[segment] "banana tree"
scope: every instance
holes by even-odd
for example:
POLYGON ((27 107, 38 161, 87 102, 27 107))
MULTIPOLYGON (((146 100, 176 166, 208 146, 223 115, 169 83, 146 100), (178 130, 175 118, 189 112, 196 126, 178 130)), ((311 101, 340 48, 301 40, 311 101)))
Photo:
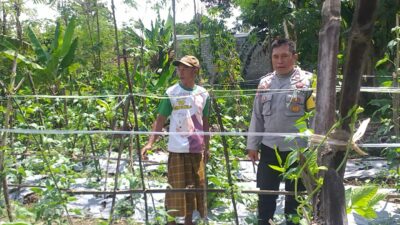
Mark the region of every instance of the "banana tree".
POLYGON ((78 38, 74 38, 74 32, 76 25, 75 18, 71 18, 64 32, 64 29, 60 22, 57 22, 53 41, 49 49, 46 49, 40 42, 31 27, 28 27, 27 33, 34 51, 36 55, 37 63, 41 67, 34 70, 34 78, 44 84, 52 84, 51 88, 52 94, 58 94, 63 76, 68 73, 68 68, 73 64, 76 50, 78 45, 78 38))

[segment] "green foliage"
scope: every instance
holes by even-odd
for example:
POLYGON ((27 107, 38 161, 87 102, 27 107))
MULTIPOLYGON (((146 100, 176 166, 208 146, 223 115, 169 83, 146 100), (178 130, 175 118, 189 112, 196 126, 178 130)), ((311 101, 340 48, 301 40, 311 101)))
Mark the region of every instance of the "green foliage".
POLYGON ((0 55, 2 55, 8 59, 11 60, 13 60, 15 57, 16 55, 17 63, 23 63, 26 65, 31 67, 31 68, 39 70, 43 70, 43 67, 38 64, 37 64, 33 62, 23 55, 19 54, 15 54, 18 52, 11 50, 5 50, 1 52, 0 51, 0 55))
MULTIPOLYGON (((24 79, 17 94, 24 95, 33 94, 33 86, 39 94, 47 93, 63 95, 109 95, 127 92, 127 82, 123 73, 118 67, 114 46, 115 40, 109 11, 104 4, 93 4, 89 1, 65 1, 58 6, 61 16, 56 25, 30 20, 25 23, 24 41, 16 40, 14 29, 9 36, 0 35, 0 74, 1 88, 8 85, 10 69, 17 52, 17 78, 24 79), (27 82, 30 74, 34 77, 34 86, 27 82), (100 15, 97 22, 94 15, 100 15)), ((220 5, 210 13, 211 17, 201 16, 202 27, 197 27, 197 21, 178 26, 178 30, 196 36, 200 30, 202 38, 185 41, 179 45, 179 55, 190 54, 199 56, 203 65, 199 82, 207 87, 221 109, 222 121, 226 131, 247 131, 254 96, 249 95, 237 85, 241 79, 241 67, 234 37, 216 16, 224 16, 231 4, 241 7, 245 24, 255 27, 250 39, 258 41, 283 35, 283 23, 287 24, 290 37, 297 41, 302 67, 315 68, 316 63, 321 1, 299 1, 247 0, 243 1, 205 1, 220 5), (200 57, 200 48, 208 40, 211 44, 212 63, 216 68, 208 72, 205 60, 200 57)), ((119 149, 119 137, 126 147, 130 139, 115 135, 38 135, 14 134, 10 146, 0 148, 5 154, 5 172, 10 182, 14 183, 42 174, 40 182, 45 188, 33 188, 34 193, 39 197, 39 202, 31 204, 32 210, 13 202, 16 218, 21 221, 7 224, 27 224, 45 222, 55 224, 65 223, 65 205, 75 198, 60 192, 58 188, 70 188, 77 178, 88 178, 87 186, 101 191, 104 173, 100 170, 98 157, 107 157, 108 150, 115 151, 119 149)), ((124 99, 99 97, 94 99, 55 99, 17 98, 13 99, 12 127, 24 129, 109 130, 115 125, 115 130, 122 129, 124 99)), ((141 20, 116 32, 122 36, 123 47, 128 50, 128 71, 133 81, 135 93, 163 95, 166 87, 177 81, 171 61, 175 58, 172 49, 172 19, 161 20, 159 15, 150 28, 146 28, 141 20)), ((256 223, 256 195, 242 195, 239 188, 228 184, 221 136, 213 136, 211 143, 211 158, 207 167, 209 188, 224 188, 226 193, 212 193, 208 194, 209 207, 228 209, 230 193, 233 188, 237 201, 247 206, 253 215, 245 219, 249 224, 256 223)), ((374 55, 376 59, 377 81, 383 86, 392 86, 392 80, 384 77, 393 73, 393 59, 398 41, 392 35, 400 31, 398 27, 393 28, 393 12, 398 11, 395 1, 385 0, 380 2, 380 13, 376 25, 378 31, 374 38, 374 55)), ((275 169, 283 171, 288 179, 298 180, 305 169, 309 171, 317 191, 324 181, 317 175, 327 168, 317 165, 317 149, 297 148, 289 157, 285 164, 273 165, 275 169), (298 159, 300 154, 306 159, 300 168, 289 169, 298 159)), ((392 137, 390 95, 370 102, 367 108, 373 108, 372 117, 381 125, 376 133, 376 138, 384 136, 392 137)), ((149 130, 155 115, 158 99, 136 97, 140 130, 149 130)), ((239 158, 245 158, 245 137, 226 137, 234 183, 238 181, 236 176, 239 166, 239 158)), ((355 193, 351 203, 352 210, 365 216, 373 215, 371 208, 378 201, 371 194, 355 193), (360 204, 364 200, 369 201, 367 205, 360 204)), ((117 201, 116 215, 122 217, 131 215, 135 210, 134 204, 142 197, 135 193, 129 200, 117 201)), ((354 1, 342 1, 342 34, 347 35, 354 9, 354 1)), ((398 148, 383 151, 390 161, 391 175, 396 182, 395 187, 399 188, 398 148)), ((162 207, 149 210, 155 217, 154 224, 161 224, 173 219, 162 207)), ((121 174, 132 189, 141 187, 138 171, 133 174, 121 174)), ((216 220, 226 223, 232 221, 233 214, 229 209, 217 215, 216 220)), ((166 166, 162 166, 149 174, 152 178, 165 179, 166 166)), ((311 215, 309 201, 314 193, 310 193, 310 198, 297 197, 305 211, 311 215)), ((313 132, 307 129, 306 121, 311 114, 295 125, 303 132, 313 132)), ((4 121, 6 109, 5 102, 0 100, 0 120, 4 121)), ((212 130, 218 131, 216 117, 211 113, 212 130)), ((166 145, 165 138, 156 144, 157 149, 164 149, 166 145)), ((346 38, 342 38, 340 45, 342 52, 346 47, 346 38)), ((128 118, 130 126, 134 124, 131 111, 128 118)), ((161 1, 157 8, 165 7, 165 1, 161 1)), ((124 1, 132 7, 135 1, 124 1)), ((141 143, 148 137, 142 135, 141 143)), ((58 1, 41 1, 54 3, 58 1)), ((343 53, 338 58, 343 59, 343 53)))
MULTIPOLYGON (((285 179, 292 180, 295 184, 295 198, 300 203, 297 212, 300 217, 293 217, 292 220, 306 224, 311 220, 313 214, 312 200, 321 188, 323 184, 323 171, 328 169, 324 166, 318 164, 318 153, 320 148, 324 146, 328 136, 336 129, 340 127, 347 121, 350 131, 350 136, 353 136, 355 129, 355 124, 359 114, 363 112, 363 109, 355 105, 349 112, 347 116, 343 118, 339 118, 336 123, 332 126, 323 139, 319 141, 320 143, 312 145, 306 148, 295 147, 288 155, 285 164, 282 164, 282 160, 279 155, 276 149, 275 149, 278 161, 278 165, 268 165, 272 168, 282 173, 285 179), (297 191, 298 181, 299 183, 301 178, 309 195, 305 197, 301 196, 297 191), (299 165, 294 168, 290 168, 296 161, 299 165)), ((307 113, 295 123, 301 128, 303 133, 313 134, 313 131, 309 129, 303 129, 305 123, 312 119, 313 113, 307 113)), ((348 146, 344 159, 336 170, 339 170, 346 160, 351 147, 348 146)), ((369 198, 363 195, 365 193, 358 193, 355 198, 354 202, 358 201, 358 198, 369 198)), ((370 204, 375 203, 375 198, 370 204)))
MULTIPOLYGON (((31 212, 32 210, 25 207, 18 202, 16 202, 12 201, 14 212, 13 210, 14 216, 14 221, 12 222, 2 222, 2 224, 17 225, 29 225, 34 224, 33 221, 34 223, 33 217, 34 219, 34 214, 31 212)), ((2 210, 4 208, 0 207, 0 218, 2 218, 4 216, 2 210)))
POLYGON ((346 197, 347 213, 354 211, 361 216, 368 219, 373 219, 377 217, 377 215, 374 208, 379 202, 385 198, 385 194, 379 194, 378 192, 379 186, 365 186, 358 188, 354 189, 350 188, 346 190, 346 197))
MULTIPOLYGON (((63 205, 64 206, 67 202, 68 197, 63 194, 61 195, 54 185, 47 181, 46 189, 42 190, 37 188, 32 189, 35 193, 41 197, 38 203, 34 206, 35 220, 37 221, 41 220, 42 221, 46 221, 47 224, 51 224, 53 222, 61 224, 65 222, 67 219, 62 217, 64 209, 63 205)), ((69 199, 72 200, 74 199, 69 199)))
POLYGON ((4 35, 0 35, 0 51, 9 50, 16 50, 21 47, 19 41, 11 37, 10 37, 4 35))
MULTIPOLYGON (((67 68, 72 65, 75 53, 78 43, 78 38, 73 38, 74 30, 76 25, 75 18, 72 18, 68 24, 68 25, 64 33, 63 28, 60 22, 58 22, 54 36, 53 42, 48 50, 41 44, 36 35, 30 27, 28 27, 28 35, 37 59, 37 63, 44 69, 38 69, 34 72, 36 77, 43 82, 48 83, 52 82, 56 85, 60 85, 61 79, 63 75, 68 73, 67 68)), ((58 90, 58 87, 55 89, 58 90)))
POLYGON ((150 224, 155 224, 153 225, 160 224, 167 224, 165 223, 169 222, 175 221, 175 218, 169 214, 169 213, 174 210, 168 211, 167 210, 166 212, 165 207, 157 207, 159 208, 155 209, 155 217, 154 221, 150 222, 150 224))
POLYGON ((287 35, 297 43, 297 49, 300 56, 300 60, 302 67, 312 71, 316 67, 317 63, 316 59, 318 55, 318 32, 320 28, 321 20, 321 10, 322 2, 313 0, 300 1, 282 0, 284 1, 266 0, 248 0, 244 1, 233 1, 235 5, 239 7, 241 11, 241 17, 244 25, 249 25, 253 27, 252 33, 258 34, 261 42, 265 41, 269 43, 273 39, 277 37, 286 37, 285 32, 285 26, 286 24, 287 35))
POLYGON ((31 225, 31 223, 23 222, 5 222, 7 223, 3 223, 3 225, 31 225))
POLYGON ((134 213, 135 212, 134 207, 131 202, 127 199, 122 199, 124 200, 120 200, 116 203, 115 210, 115 215, 117 218, 128 217, 132 216, 134 213))
MULTIPOLYGON (((397 96, 392 94, 380 94, 379 98, 373 99, 368 102, 370 115, 372 119, 377 125, 371 139, 372 142, 397 142, 398 138, 394 132, 395 120, 393 119, 394 111, 399 109, 394 108, 393 104, 393 100, 397 96)), ((385 51, 383 57, 378 60, 375 65, 377 72, 377 81, 380 87, 392 87, 400 84, 400 76, 397 81, 392 78, 392 74, 396 73, 399 74, 399 69, 396 64, 394 58, 399 54, 397 51, 399 43, 398 37, 400 33, 400 27, 394 26, 390 31, 393 36, 389 36, 385 35, 384 38, 387 42, 387 46, 383 50, 385 51)), ((381 156, 386 156, 390 168, 390 172, 395 180, 398 180, 399 172, 398 168, 399 162, 398 158, 399 150, 395 148, 385 148, 380 153, 381 156)), ((389 15, 394 14, 393 9, 388 9, 385 7, 394 7, 392 2, 385 1, 384 5, 380 9, 380 13, 384 20, 387 20, 388 15, 381 11, 387 9, 389 15)), ((395 188, 399 187, 399 182, 396 181, 395 188)), ((389 24, 379 24, 382 26, 386 26, 389 24)))

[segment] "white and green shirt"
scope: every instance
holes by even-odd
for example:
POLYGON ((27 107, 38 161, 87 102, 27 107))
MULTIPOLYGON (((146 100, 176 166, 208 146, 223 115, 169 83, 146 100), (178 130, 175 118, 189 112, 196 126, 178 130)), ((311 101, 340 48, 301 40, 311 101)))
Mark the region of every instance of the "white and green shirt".
POLYGON ((166 93, 169 98, 162 100, 158 108, 158 113, 166 117, 170 116, 170 125, 169 132, 185 132, 182 134, 172 134, 169 136, 168 151, 178 153, 202 153, 204 142, 204 136, 196 133, 197 132, 203 132, 203 116, 209 116, 209 95, 206 89, 196 84, 192 90, 184 87, 180 84, 175 84, 167 89, 166 93))

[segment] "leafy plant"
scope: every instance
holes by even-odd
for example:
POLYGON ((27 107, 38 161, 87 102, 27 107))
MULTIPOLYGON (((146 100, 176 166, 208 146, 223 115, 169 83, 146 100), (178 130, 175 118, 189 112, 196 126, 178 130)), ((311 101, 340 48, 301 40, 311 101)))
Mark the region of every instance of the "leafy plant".
POLYGON ((115 214, 116 216, 121 218, 122 217, 129 217, 133 215, 135 211, 135 210, 131 203, 128 199, 123 199, 118 201, 115 207, 115 214))
POLYGON ((374 208, 379 202, 385 198, 385 195, 378 193, 379 186, 365 186, 358 188, 350 188, 346 190, 346 208, 348 214, 354 211, 361 216, 368 219, 372 219, 378 217, 374 209, 374 208))
POLYGON ((77 48, 78 44, 78 38, 74 38, 74 30, 76 25, 75 18, 71 18, 64 33, 63 27, 60 22, 57 22, 57 26, 54 34, 54 38, 51 45, 49 49, 46 49, 40 42, 36 35, 33 31, 31 27, 28 27, 27 33, 30 40, 32 44, 32 47, 36 55, 37 63, 42 67, 36 69, 36 77, 41 81, 48 84, 54 83, 53 92, 57 93, 59 88, 58 86, 61 85, 61 81, 62 75, 68 72, 67 69, 73 64, 75 52, 77 48))

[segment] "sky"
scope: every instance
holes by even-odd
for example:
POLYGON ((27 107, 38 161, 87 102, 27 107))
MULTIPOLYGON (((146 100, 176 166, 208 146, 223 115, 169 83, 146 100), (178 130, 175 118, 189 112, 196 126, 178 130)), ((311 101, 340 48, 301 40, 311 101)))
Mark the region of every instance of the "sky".
MULTIPOLYGON (((131 19, 137 20, 141 19, 146 27, 150 28, 151 21, 155 20, 157 15, 155 11, 151 9, 151 6, 154 5, 154 1, 146 0, 136 0, 137 6, 137 10, 124 4, 122 0, 114 0, 116 15, 117 23, 120 27, 124 22, 127 23, 131 19)), ((193 17, 194 13, 193 0, 176 0, 176 22, 179 23, 186 22, 190 21, 193 17)), ((32 15, 38 19, 42 19, 57 18, 57 11, 45 5, 41 4, 34 4, 32 0, 25 1, 25 7, 34 9, 37 12, 32 15)), ((165 8, 160 13, 162 19, 166 19, 170 10, 172 15, 171 5, 171 1, 166 1, 170 4, 165 8)), ((198 12, 201 11, 205 14, 205 10, 204 6, 199 6, 200 2, 201 1, 197 0, 198 4, 196 7, 198 12)), ((105 2, 111 11, 111 0, 103 0, 100 2, 105 2)), ((28 15, 23 15, 23 19, 29 19, 28 15)))

